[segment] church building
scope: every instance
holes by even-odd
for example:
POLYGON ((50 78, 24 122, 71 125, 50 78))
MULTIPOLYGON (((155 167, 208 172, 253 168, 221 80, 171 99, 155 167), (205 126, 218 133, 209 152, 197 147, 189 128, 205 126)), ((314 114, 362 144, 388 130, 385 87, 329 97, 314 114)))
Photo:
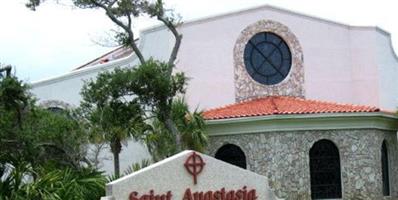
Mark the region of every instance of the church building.
MULTIPOLYGON (((178 27, 183 39, 177 61, 177 69, 183 71, 190 79, 186 97, 190 106, 203 109, 210 141, 207 154, 240 167, 268 177, 270 187, 279 198, 291 200, 322 199, 398 199, 398 146, 397 141, 398 119, 395 113, 398 105, 398 58, 393 49, 389 33, 377 27, 367 27, 352 26, 314 17, 267 5, 187 22, 178 27)), ((49 108, 65 108, 78 106, 81 99, 79 93, 84 81, 93 78, 102 71, 120 67, 134 67, 139 61, 130 49, 119 48, 64 75, 34 83, 32 91, 39 99, 40 104, 49 108)), ((167 58, 173 46, 173 36, 163 25, 141 31, 139 45, 145 56, 162 60, 167 58)), ((132 163, 150 157, 144 145, 131 141, 121 154, 121 167, 125 168, 132 163)), ((102 153, 104 160, 103 169, 112 172, 109 150, 102 153)))

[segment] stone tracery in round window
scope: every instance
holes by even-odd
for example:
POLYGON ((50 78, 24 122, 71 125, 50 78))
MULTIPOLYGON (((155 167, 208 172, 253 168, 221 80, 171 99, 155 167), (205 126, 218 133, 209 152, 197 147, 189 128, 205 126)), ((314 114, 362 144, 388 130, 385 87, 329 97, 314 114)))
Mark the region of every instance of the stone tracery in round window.
POLYGON ((272 85, 277 84, 284 80, 290 72, 292 61, 292 56, 289 48, 285 41, 279 36, 271 32, 262 32, 258 33, 251 38, 246 45, 244 52, 244 61, 246 69, 249 75, 256 81, 262 84, 268 85, 272 85))

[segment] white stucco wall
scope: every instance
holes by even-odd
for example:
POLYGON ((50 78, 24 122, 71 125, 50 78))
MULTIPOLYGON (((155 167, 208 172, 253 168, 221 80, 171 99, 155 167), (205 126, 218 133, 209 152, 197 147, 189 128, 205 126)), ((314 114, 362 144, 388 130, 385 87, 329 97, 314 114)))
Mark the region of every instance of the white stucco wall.
POLYGON ((378 82, 379 100, 381 107, 387 110, 392 111, 397 110, 398 106, 398 59, 393 49, 390 36, 388 33, 379 32, 381 33, 376 35, 375 44, 376 48, 375 49, 377 57, 376 58, 376 64, 378 71, 378 82))
POLYGON ((80 95, 80 91, 83 85, 85 80, 89 80, 95 78, 99 72, 106 70, 112 69, 117 66, 125 66, 132 62, 133 58, 129 56, 129 58, 123 60, 119 60, 103 64, 89 68, 76 71, 70 73, 59 77, 52 78, 34 83, 33 83, 32 87, 32 91, 39 99, 39 101, 56 100, 64 101, 73 106, 78 106, 81 99, 80 95))
POLYGON ((397 91, 397 87, 388 81, 383 81, 380 88, 377 84, 378 76, 387 76, 395 80, 392 74, 398 74, 391 71, 395 62, 391 54, 389 39, 376 28, 372 27, 353 27, 282 11, 268 6, 263 9, 256 9, 249 12, 241 12, 219 17, 206 19, 186 24, 181 28, 184 38, 179 56, 178 66, 192 78, 190 82, 187 94, 189 102, 194 105, 199 105, 203 108, 211 108, 234 103, 235 94, 233 74, 233 48, 237 38, 243 29, 251 24, 264 19, 277 21, 287 26, 297 37, 303 49, 305 77, 305 95, 306 99, 312 99, 336 102, 369 105, 380 107, 384 109, 391 109, 393 96, 398 97, 397 93, 386 92, 393 90, 397 91), (382 62, 385 67, 381 68, 383 73, 379 75, 377 62, 382 62), (384 43, 379 41, 378 37, 384 38, 384 43))
POLYGON ((351 57, 352 83, 353 90, 352 97, 352 103, 364 105, 368 105, 379 106, 380 104, 378 96, 378 73, 376 63, 374 38, 377 33, 375 28, 354 28, 350 30, 351 49, 350 53, 351 57))

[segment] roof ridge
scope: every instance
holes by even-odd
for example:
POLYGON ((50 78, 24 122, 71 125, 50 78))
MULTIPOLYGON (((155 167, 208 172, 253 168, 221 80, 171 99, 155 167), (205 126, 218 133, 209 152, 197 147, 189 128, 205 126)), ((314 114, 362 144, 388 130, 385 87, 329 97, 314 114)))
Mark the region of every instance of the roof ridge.
POLYGON ((279 110, 274 100, 274 99, 278 97, 274 96, 276 97, 272 96, 270 99, 272 107, 273 105, 273 109, 272 109, 274 114, 278 114, 279 112, 279 110))
POLYGON ((380 109, 374 106, 347 104, 328 101, 304 99, 300 97, 286 96, 264 96, 221 107, 207 110, 203 113, 206 120, 217 119, 235 118, 256 116, 275 115, 304 114, 336 113, 363 113, 380 112, 380 109))

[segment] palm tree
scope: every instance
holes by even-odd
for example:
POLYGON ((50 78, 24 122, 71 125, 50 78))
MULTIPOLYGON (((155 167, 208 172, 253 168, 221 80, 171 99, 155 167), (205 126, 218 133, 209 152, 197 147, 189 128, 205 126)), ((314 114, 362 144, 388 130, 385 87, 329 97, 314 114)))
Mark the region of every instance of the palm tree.
POLYGON ((167 130, 164 126, 160 121, 156 120, 152 123, 152 130, 146 134, 144 140, 147 145, 148 149, 152 156, 154 161, 158 161, 165 158, 178 153, 178 149, 186 149, 195 150, 200 152, 204 151, 207 144, 208 138, 206 132, 204 131, 205 125, 204 119, 201 112, 196 109, 192 112, 190 110, 184 98, 178 98, 173 101, 172 108, 172 116, 181 135, 181 147, 179 148, 176 147, 175 136, 167 130))
POLYGON ((138 135, 144 131, 146 127, 144 120, 144 113, 140 105, 137 100, 131 97, 127 98, 122 89, 125 76, 122 74, 105 72, 98 75, 97 80, 85 83, 81 92, 83 99, 81 103, 80 110, 82 118, 91 134, 92 140, 94 142, 101 143, 105 142, 109 144, 112 153, 114 158, 114 172, 116 176, 120 176, 120 168, 119 155, 122 149, 122 143, 131 138, 138 138, 138 135))

